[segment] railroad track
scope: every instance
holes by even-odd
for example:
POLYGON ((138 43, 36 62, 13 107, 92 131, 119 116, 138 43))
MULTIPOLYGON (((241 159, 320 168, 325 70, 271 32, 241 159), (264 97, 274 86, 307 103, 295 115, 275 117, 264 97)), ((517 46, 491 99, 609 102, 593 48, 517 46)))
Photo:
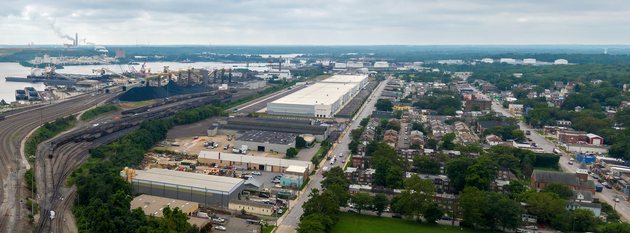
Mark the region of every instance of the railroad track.
MULTIPOLYGON (((100 95, 95 98, 84 97, 73 99, 49 106, 45 106, 32 110, 15 114, 7 117, 0 122, 0 177, 10 177, 9 174, 15 175, 19 174, 20 170, 26 166, 22 161, 20 151, 20 145, 25 136, 34 129, 39 126, 40 122, 44 123, 52 121, 58 118, 67 116, 89 108, 102 101, 110 97, 110 95, 100 95)), ((14 176, 15 180, 9 180, 7 185, 4 180, 0 180, 0 186, 6 186, 13 185, 16 189, 16 193, 6 193, 6 187, 0 194, 0 199, 5 200, 4 204, 0 207, 0 211, 7 214, 0 215, 0 222, 3 222, 1 232, 14 232, 21 221, 20 216, 20 210, 25 207, 20 205, 20 199, 19 190, 22 185, 20 176, 14 176), (9 221, 8 218, 14 218, 9 221)))

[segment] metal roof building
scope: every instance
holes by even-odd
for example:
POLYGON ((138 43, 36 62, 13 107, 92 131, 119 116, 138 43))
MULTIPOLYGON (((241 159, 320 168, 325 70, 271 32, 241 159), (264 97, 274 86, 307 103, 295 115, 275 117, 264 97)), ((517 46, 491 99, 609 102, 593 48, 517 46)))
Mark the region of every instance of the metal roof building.
POLYGON ((307 173, 314 168, 311 161, 292 160, 264 157, 260 157, 249 155, 226 153, 215 151, 201 151, 198 157, 198 161, 201 163, 205 163, 210 164, 214 163, 215 165, 224 166, 240 167, 248 169, 260 170, 278 172, 284 173, 289 166, 294 165, 302 166, 308 168, 307 173))
POLYGON ((209 205, 227 206, 230 200, 241 196, 244 189, 244 180, 234 178, 193 173, 171 170, 154 168, 149 170, 136 170, 134 177, 132 179, 132 191, 135 193, 143 193, 155 196, 171 198, 181 200, 192 201, 209 205))
POLYGON ((296 147, 296 137, 299 134, 291 133, 276 132, 268 131, 252 130, 247 132, 235 140, 234 143, 235 148, 242 148, 245 144, 250 150, 265 151, 274 151, 282 153, 286 152, 290 147, 296 147))
POLYGON ((367 84, 368 80, 366 75, 336 75, 329 78, 309 86, 298 91, 267 104, 267 113, 279 115, 289 115, 330 118, 357 94, 363 86, 367 84))

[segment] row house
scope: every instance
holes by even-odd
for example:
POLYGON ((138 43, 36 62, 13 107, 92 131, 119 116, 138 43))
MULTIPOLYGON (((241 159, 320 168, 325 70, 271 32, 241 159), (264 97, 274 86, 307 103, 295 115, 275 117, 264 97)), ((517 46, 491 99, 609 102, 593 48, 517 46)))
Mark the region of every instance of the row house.
POLYGON ((372 185, 374 181, 375 169, 364 169, 353 167, 348 167, 346 171, 346 177, 350 183, 361 184, 365 184, 372 185))
POLYGON ((493 134, 490 134, 486 136, 484 141, 491 146, 499 145, 499 144, 503 142, 503 140, 499 137, 493 134))
POLYGON ((365 165, 369 159, 370 158, 366 156, 354 155, 356 156, 352 156, 352 167, 355 168, 365 168, 365 165))
POLYGON ((357 155, 361 156, 365 156, 365 151, 366 145, 363 144, 359 144, 357 147, 357 155))
POLYGON ((431 180, 437 190, 441 190, 444 193, 450 193, 451 191, 450 181, 448 177, 444 175, 436 175, 422 174, 418 174, 407 172, 406 174, 406 178, 411 178, 414 174, 419 176, 422 180, 431 180))
POLYGON ((435 194, 433 199, 437 202, 440 207, 444 208, 444 209, 447 214, 451 212, 456 211, 460 212, 458 208, 458 196, 453 194, 435 194))
POLYGON ((508 195, 511 193, 507 190, 506 189, 506 185, 509 185, 510 180, 497 180, 499 179, 495 180, 490 184, 489 191, 504 194, 504 195, 508 195))

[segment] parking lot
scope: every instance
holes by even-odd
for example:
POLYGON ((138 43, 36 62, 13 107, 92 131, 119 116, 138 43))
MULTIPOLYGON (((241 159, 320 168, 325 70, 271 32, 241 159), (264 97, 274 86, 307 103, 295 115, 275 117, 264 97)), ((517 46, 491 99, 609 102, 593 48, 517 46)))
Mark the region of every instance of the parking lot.
MULTIPOLYGON (((264 183, 263 188, 269 188, 271 191, 272 195, 276 194, 283 190, 282 188, 274 188, 275 183, 271 183, 272 178, 276 176, 276 175, 280 175, 283 173, 264 171, 260 171, 262 175, 253 175, 254 178, 261 181, 264 183)), ((237 171, 237 175, 243 174, 243 171, 237 171)), ((253 171, 245 171, 245 173, 250 173, 253 171)), ((291 189, 287 189, 285 190, 289 190, 291 189)))
MULTIPOLYGON (((254 230, 260 230, 260 226, 257 224, 250 224, 244 219, 229 216, 229 215, 218 214, 216 215, 227 220, 226 221, 223 225, 226 229, 226 232, 247 233, 250 233, 254 230)), ((213 223, 213 228, 219 224, 213 223)), ((221 232, 215 229, 214 228, 213 232, 221 232)))

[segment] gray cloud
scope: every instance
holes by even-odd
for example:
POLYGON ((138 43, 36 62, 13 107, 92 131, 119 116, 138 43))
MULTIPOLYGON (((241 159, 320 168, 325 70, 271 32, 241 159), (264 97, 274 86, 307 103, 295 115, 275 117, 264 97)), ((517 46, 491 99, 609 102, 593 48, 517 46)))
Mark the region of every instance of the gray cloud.
POLYGON ((367 0, 307 1, 273 0, 203 1, 191 0, 169 1, 93 1, 59 0, 54 3, 40 0, 33 0, 26 3, 19 1, 7 1, 0 10, 0 44, 22 44, 26 41, 33 41, 37 44, 59 44, 68 42, 58 37, 77 32, 80 37, 97 44, 134 44, 138 39, 141 43, 162 44, 283 44, 410 44, 627 44, 630 33, 627 29, 630 19, 630 2, 623 0, 592 1, 588 0, 540 0, 518 1, 490 0, 450 0, 393 0, 387 1, 367 0))

